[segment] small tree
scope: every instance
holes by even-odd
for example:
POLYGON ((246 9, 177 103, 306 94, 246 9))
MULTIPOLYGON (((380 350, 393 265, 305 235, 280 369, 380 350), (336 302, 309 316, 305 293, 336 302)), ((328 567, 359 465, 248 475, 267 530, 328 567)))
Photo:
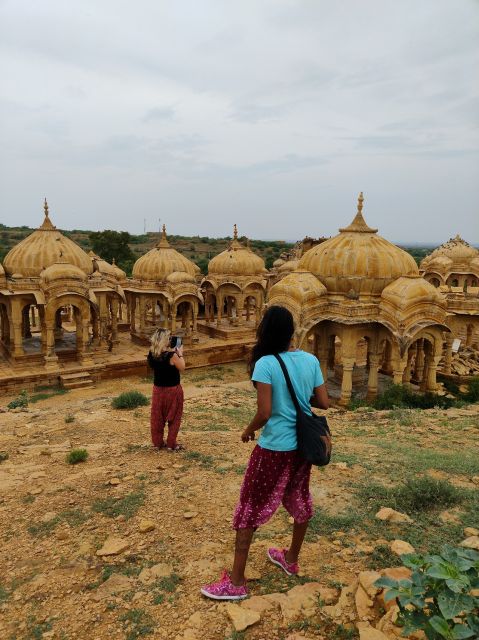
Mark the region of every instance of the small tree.
POLYGON ((94 252, 98 254, 103 259, 111 263, 114 258, 116 262, 120 267, 126 266, 129 262, 134 261, 135 257, 129 246, 131 239, 129 232, 119 232, 111 230, 106 230, 99 232, 93 232, 88 235, 94 252))

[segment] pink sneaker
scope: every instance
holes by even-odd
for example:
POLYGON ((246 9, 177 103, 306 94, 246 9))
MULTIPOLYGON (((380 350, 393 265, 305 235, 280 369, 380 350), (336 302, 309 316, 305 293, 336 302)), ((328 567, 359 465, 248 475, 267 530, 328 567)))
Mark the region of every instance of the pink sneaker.
POLYGON ((246 598, 248 594, 246 584, 242 586, 236 586, 232 584, 230 577, 226 571, 224 571, 222 576, 219 581, 202 587, 200 591, 206 597, 217 600, 238 600, 246 598))
POLYGON ((298 574, 299 568, 298 563, 288 563, 285 558, 285 554, 288 549, 269 548, 267 552, 268 557, 270 561, 284 570, 286 574, 290 576, 298 574))

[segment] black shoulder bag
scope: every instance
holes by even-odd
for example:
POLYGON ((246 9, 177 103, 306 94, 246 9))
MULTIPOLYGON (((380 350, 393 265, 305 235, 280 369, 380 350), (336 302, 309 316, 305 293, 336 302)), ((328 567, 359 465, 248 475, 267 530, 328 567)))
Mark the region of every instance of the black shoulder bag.
POLYGON ((283 372, 290 395, 296 410, 297 449, 302 458, 314 465, 319 466, 325 466, 330 462, 332 445, 330 430, 325 416, 308 415, 301 408, 292 384, 286 365, 280 356, 275 354, 283 372))

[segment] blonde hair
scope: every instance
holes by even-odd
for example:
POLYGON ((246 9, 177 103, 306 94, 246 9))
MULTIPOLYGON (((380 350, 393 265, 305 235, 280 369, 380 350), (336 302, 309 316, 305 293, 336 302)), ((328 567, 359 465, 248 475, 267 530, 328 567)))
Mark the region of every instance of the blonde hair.
POLYGON ((170 338, 171 332, 167 329, 157 329, 153 334, 151 338, 151 352, 153 356, 157 358, 168 349, 169 345, 170 338))

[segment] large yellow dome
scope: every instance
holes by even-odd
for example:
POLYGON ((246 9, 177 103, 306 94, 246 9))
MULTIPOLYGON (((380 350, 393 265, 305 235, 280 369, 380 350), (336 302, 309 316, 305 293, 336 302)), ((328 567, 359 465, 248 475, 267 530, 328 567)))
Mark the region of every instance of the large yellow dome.
POLYGON ((133 278, 149 281, 165 281, 172 274, 176 272, 185 272, 194 277, 198 271, 198 267, 192 262, 171 247, 167 239, 165 226, 164 225, 161 239, 158 245, 142 256, 136 261, 133 267, 133 278))
POLYGON ((353 222, 347 227, 341 229, 338 235, 315 246, 304 254, 300 260, 298 268, 312 272, 326 287, 330 294, 357 295, 379 295, 388 284, 400 277, 418 275, 418 268, 412 256, 403 250, 378 235, 376 230, 367 225, 362 215, 363 197, 361 192, 358 201, 358 210, 353 222))
POLYGON ((81 247, 58 231, 49 218, 48 205, 45 199, 44 209, 46 217, 40 227, 10 250, 3 262, 6 274, 10 276, 16 274, 26 277, 39 277, 41 272, 48 267, 54 264, 60 259, 79 268, 87 275, 91 274, 93 270, 91 259, 81 247))
POLYGON ((210 260, 208 267, 208 275, 224 275, 247 276, 254 276, 263 275, 266 271, 263 259, 251 251, 251 249, 242 245, 238 240, 238 234, 236 224, 234 227, 234 235, 233 240, 228 248, 210 260))

